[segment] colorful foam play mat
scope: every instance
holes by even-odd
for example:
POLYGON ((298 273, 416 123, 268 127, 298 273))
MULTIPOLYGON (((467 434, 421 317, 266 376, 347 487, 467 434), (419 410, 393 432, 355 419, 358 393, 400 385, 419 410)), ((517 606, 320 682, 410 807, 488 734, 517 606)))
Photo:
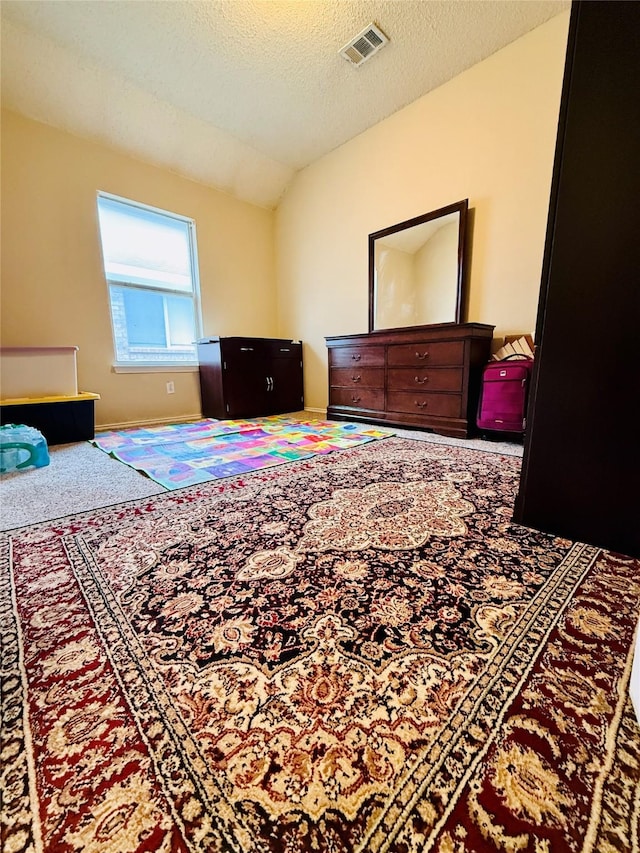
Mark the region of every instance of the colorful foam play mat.
POLYGON ((170 490, 229 476, 244 474, 256 470, 356 446, 393 435, 393 430, 363 424, 292 419, 280 416, 243 420, 225 420, 205 419, 194 422, 99 433, 91 443, 170 490))

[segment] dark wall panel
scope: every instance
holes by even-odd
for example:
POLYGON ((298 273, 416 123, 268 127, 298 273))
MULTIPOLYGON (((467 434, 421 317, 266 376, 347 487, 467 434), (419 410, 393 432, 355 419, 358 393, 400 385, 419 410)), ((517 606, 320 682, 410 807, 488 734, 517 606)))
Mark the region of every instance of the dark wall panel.
POLYGON ((526 525, 640 557, 640 193, 640 2, 579 2, 573 3, 536 333, 537 361, 531 397, 520 490, 514 519, 526 525))

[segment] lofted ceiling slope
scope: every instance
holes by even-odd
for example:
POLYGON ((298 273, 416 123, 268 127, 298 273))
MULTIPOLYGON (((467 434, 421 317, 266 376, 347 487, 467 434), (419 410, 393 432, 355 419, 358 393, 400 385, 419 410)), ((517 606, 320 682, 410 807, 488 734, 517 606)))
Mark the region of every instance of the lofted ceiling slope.
POLYGON ((276 206, 294 173, 569 7, 568 0, 122 0, 2 0, 2 104, 26 116, 108 145, 268 208, 276 206), (374 21, 391 42, 360 67, 353 67, 337 53, 355 34, 374 21))

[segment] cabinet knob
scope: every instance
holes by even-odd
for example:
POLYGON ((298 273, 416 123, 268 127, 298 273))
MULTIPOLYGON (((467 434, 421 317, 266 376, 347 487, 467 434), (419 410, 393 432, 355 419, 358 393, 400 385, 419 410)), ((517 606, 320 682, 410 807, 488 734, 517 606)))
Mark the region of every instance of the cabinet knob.
POLYGON ((416 383, 420 384, 424 384, 428 382, 428 378, 427 376, 423 377, 415 376, 414 379, 416 383))
POLYGON ((423 353, 416 352, 415 354, 418 359, 422 360, 427 359, 429 355, 428 350, 423 353))
POLYGON ((427 406, 427 402, 425 401, 415 401, 415 405, 420 408, 423 409, 427 406))
POLYGON ((359 354, 352 354, 351 358, 355 361, 360 361, 361 357, 361 355, 359 354))
POLYGON ((361 381, 361 375, 354 375, 351 377, 353 382, 357 382, 361 381))
POLYGON ((359 403, 361 399, 360 397, 352 396, 352 398, 351 399, 353 403, 359 403))

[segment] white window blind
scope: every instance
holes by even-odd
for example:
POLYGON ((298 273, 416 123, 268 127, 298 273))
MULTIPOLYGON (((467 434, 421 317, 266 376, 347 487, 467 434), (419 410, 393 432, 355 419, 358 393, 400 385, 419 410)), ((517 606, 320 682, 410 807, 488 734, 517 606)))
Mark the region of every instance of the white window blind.
POLYGON ((99 193, 98 198, 98 212, 105 276, 108 284, 116 360, 116 364, 175 364, 196 363, 195 343, 200 328, 195 227, 193 220, 127 200, 99 193))

